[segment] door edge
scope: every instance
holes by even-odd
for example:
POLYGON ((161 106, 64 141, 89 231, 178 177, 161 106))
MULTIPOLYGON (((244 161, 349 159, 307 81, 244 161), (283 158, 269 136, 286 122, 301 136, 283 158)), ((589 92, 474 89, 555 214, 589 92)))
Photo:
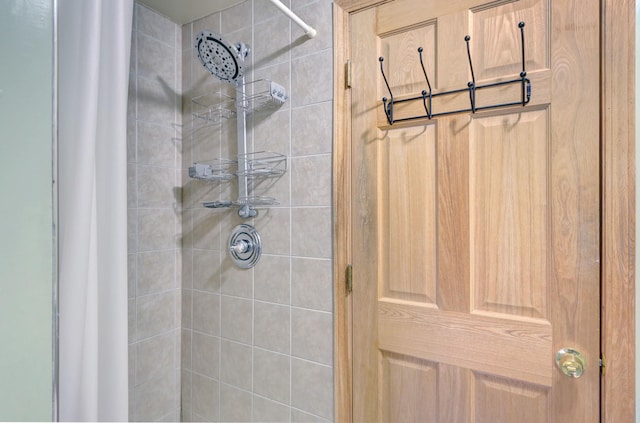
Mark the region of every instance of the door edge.
POLYGON ((606 422, 620 421, 633 422, 635 418, 635 259, 635 0, 602 0, 601 5, 601 197, 601 352, 606 358, 606 367, 601 378, 601 421, 606 422))

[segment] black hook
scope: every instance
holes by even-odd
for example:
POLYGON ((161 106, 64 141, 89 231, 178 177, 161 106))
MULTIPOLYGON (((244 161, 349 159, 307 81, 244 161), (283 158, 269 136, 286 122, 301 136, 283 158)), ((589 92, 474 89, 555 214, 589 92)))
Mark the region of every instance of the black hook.
POLYGON ((396 122, 427 118, 431 120, 434 117, 465 112, 475 113, 479 111, 520 105, 525 106, 531 101, 531 80, 527 78, 526 65, 524 30, 525 22, 518 22, 521 35, 522 69, 518 77, 508 80, 502 80, 495 82, 476 85, 475 74, 470 49, 470 34, 464 37, 472 80, 467 83, 467 88, 463 88, 434 93, 424 64, 422 47, 418 48, 420 63, 428 89, 422 90, 421 95, 405 98, 395 99, 392 92, 385 74, 383 64, 384 58, 379 56, 380 70, 390 96, 390 100, 386 97, 382 98, 384 111, 388 122, 391 126, 396 122), (476 96, 478 90, 501 86, 507 86, 513 84, 521 84, 521 99, 518 101, 478 106, 476 96), (468 90, 471 107, 459 110, 448 110, 438 113, 434 112, 432 103, 433 97, 454 95, 458 95, 468 90), (405 117, 394 119, 394 107, 396 103, 413 102, 422 101, 426 115, 405 117))
POLYGON ((520 75, 522 82, 522 92, 521 94, 522 106, 525 106, 529 102, 531 95, 531 88, 530 81, 526 77, 527 74, 525 68, 525 49, 524 30, 525 24, 522 20, 518 25, 519 29, 520 27, 521 37, 522 65, 522 70, 520 75))
POLYGON ((466 43, 466 46, 469 64, 471 72, 472 80, 468 83, 470 99, 472 113, 476 113, 476 85, 474 72, 472 62, 470 51, 470 47, 469 42, 471 38, 469 35, 466 35, 464 39, 466 43))
POLYGON ((521 42, 522 62, 522 71, 519 75, 524 78, 526 76, 525 63, 525 49, 524 32, 524 28, 525 24, 522 20, 518 25, 520 29, 521 35, 521 42))
POLYGON ((390 101, 387 103, 388 100, 386 96, 382 98, 385 114, 390 125, 392 125, 394 121, 393 118, 393 108, 394 98, 383 69, 383 63, 384 59, 381 55, 379 58, 380 66, 380 70, 387 88, 389 92, 390 96, 390 101))
POLYGON ((429 79, 426 72, 424 65, 422 56, 423 48, 419 46, 418 50, 420 62, 423 72, 429 89, 429 93, 425 90, 422 91, 423 103, 426 112, 429 119, 433 118, 432 117, 432 90, 429 79), (427 106, 427 96, 429 99, 429 106, 427 106))

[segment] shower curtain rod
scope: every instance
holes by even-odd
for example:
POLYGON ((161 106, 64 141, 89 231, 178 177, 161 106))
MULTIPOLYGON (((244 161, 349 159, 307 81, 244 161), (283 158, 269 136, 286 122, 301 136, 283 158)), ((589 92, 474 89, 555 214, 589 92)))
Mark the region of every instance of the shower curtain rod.
POLYGON ((315 29, 308 25, 303 21, 286 6, 279 0, 269 0, 286 15, 303 29, 308 37, 312 38, 316 36, 317 32, 315 29))

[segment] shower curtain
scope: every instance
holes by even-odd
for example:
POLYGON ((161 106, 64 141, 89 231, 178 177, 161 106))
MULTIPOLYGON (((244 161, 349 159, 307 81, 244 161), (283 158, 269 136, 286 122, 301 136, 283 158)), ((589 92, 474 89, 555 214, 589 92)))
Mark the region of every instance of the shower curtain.
POLYGON ((57 0, 58 44, 58 192, 59 362, 58 399, 59 421, 124 421, 128 420, 127 251, 126 155, 127 99, 133 5, 133 0, 57 0))

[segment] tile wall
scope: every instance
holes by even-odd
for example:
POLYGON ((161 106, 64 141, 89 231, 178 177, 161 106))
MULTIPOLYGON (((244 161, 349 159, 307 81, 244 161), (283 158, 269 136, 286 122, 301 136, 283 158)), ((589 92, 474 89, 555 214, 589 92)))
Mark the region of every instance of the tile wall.
POLYGON ((332 421, 333 417, 331 185, 332 165, 332 4, 330 0, 292 0, 284 3, 319 32, 316 38, 308 39, 299 28, 266 0, 248 0, 240 4, 182 27, 183 141, 182 169, 183 197, 182 278, 182 421, 332 421), (289 159, 287 172, 279 179, 261 184, 254 193, 278 198, 279 206, 261 210, 255 219, 241 220, 236 209, 204 209, 201 201, 236 199, 236 182, 208 183, 188 179, 187 168, 193 163, 218 158, 232 158, 237 154, 235 118, 211 124, 192 118, 192 97, 216 91, 234 92, 229 84, 219 82, 200 65, 192 47, 195 36, 203 29, 219 33, 230 43, 244 42, 252 48, 246 62, 246 81, 268 78, 284 86, 291 98, 279 109, 251 113, 248 122, 248 146, 254 151, 270 150, 285 154, 289 159), (232 228, 243 221, 258 228, 263 244, 263 255, 256 268, 241 271, 231 263, 225 251, 227 239, 232 228))
POLYGON ((180 254, 181 162, 180 127, 181 65, 180 54, 182 33, 179 26, 143 6, 135 4, 132 39, 128 123, 129 295, 129 417, 131 421, 180 421, 180 293, 181 259, 180 254))

